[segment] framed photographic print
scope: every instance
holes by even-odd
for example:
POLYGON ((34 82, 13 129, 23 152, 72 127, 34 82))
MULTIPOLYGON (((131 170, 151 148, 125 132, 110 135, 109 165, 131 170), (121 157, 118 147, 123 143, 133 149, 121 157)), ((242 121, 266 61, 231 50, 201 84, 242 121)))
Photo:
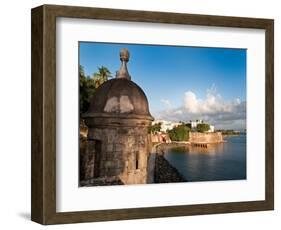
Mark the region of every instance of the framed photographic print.
POLYGON ((32 206, 32 220, 42 224, 52 224, 192 215, 265 210, 274 209, 274 97, 273 66, 274 62, 273 19, 263 19, 154 12, 48 5, 32 8, 32 206))

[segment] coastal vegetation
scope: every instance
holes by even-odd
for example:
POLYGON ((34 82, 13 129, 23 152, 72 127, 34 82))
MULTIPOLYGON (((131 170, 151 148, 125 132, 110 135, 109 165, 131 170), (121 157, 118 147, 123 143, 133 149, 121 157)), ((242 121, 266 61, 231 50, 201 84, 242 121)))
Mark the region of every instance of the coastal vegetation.
POLYGON ((83 65, 79 65, 79 81, 80 99, 79 103, 80 107, 80 114, 85 112, 89 109, 90 101, 94 93, 99 86, 110 78, 112 77, 110 72, 108 68, 103 66, 99 67, 98 66, 98 71, 93 73, 92 76, 86 76, 83 65))
POLYGON ((241 132, 234 130, 217 130, 223 134, 221 135, 238 135, 243 134, 241 132))
POLYGON ((190 128, 183 124, 178 126, 173 128, 174 129, 168 130, 168 132, 169 136, 172 141, 188 141, 189 137, 190 128))
POLYGON ((154 134, 158 132, 160 132, 161 128, 161 122, 160 122, 158 123, 157 123, 153 125, 150 126, 148 130, 148 132, 154 134))
POLYGON ((201 123, 203 124, 198 124, 196 128, 197 130, 197 132, 203 133, 208 131, 210 129, 210 125, 206 123, 201 123))
POLYGON ((194 131, 200 132, 202 133, 206 132, 210 130, 210 126, 207 122, 206 124, 202 119, 202 123, 199 123, 199 120, 196 120, 197 124, 196 123, 196 128, 192 128, 191 121, 189 123, 185 123, 186 126, 194 131))

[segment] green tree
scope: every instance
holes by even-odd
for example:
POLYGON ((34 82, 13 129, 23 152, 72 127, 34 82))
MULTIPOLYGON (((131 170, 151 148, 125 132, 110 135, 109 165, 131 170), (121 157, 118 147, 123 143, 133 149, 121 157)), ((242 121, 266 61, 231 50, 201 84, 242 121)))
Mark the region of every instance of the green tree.
POLYGON ((98 67, 98 72, 94 73, 93 77, 87 76, 86 77, 84 69, 82 65, 79 65, 79 80, 80 96, 79 100, 80 108, 80 114, 85 113, 88 109, 89 108, 91 99, 97 88, 111 77, 111 74, 107 67, 101 66, 103 67, 98 67))
POLYGON ((79 68, 79 94, 80 94, 79 96, 80 114, 85 112, 87 111, 89 106, 90 100, 91 95, 94 93, 95 89, 90 82, 91 81, 90 78, 85 75, 84 69, 82 65, 80 65, 79 68))
POLYGON ((180 125, 176 127, 171 130, 168 131, 169 136, 172 141, 188 141, 189 137, 190 128, 183 124, 181 125, 180 125))
POLYGON ((191 123, 187 123, 185 124, 190 130, 191 128, 191 123))
POLYGON ((98 72, 93 73, 93 77, 95 86, 97 88, 102 84, 108 80, 108 79, 112 77, 111 72, 108 70, 109 69, 103 66, 99 67, 98 68, 98 72))
POLYGON ((160 122, 158 123, 157 123, 153 125, 150 126, 148 130, 149 133, 155 134, 156 132, 160 132, 162 123, 160 122))
POLYGON ((205 123, 201 123, 203 124, 198 124, 197 127, 197 131, 203 133, 209 130, 210 129, 210 125, 205 123))

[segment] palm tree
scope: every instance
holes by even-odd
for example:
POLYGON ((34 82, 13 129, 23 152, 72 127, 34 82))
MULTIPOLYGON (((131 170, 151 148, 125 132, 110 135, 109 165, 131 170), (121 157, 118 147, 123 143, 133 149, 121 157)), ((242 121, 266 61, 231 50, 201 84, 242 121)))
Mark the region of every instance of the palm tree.
POLYGON ((111 73, 107 67, 101 66, 102 67, 98 67, 98 72, 96 72, 93 74, 93 78, 95 83, 95 87, 97 88, 102 84, 108 80, 108 79, 112 77, 111 74, 111 73))
POLYGON ((80 92, 80 112, 81 114, 87 111, 89 107, 91 99, 94 94, 94 93, 99 86, 110 78, 111 78, 111 72, 105 67, 104 66, 98 67, 98 72, 97 72, 92 75, 94 77, 87 76, 85 73, 83 65, 79 65, 79 72, 80 92))

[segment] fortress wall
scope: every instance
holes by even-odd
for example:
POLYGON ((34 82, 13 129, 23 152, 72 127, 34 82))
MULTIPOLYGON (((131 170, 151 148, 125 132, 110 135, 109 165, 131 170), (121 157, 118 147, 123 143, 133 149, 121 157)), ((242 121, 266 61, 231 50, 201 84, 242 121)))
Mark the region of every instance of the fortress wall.
POLYGON ((216 143, 223 142, 223 137, 221 132, 207 133, 194 132, 190 132, 189 135, 189 141, 192 143, 216 143))
POLYGON ((171 142, 170 138, 168 134, 163 134, 157 133, 155 134, 150 134, 152 144, 153 143, 159 143, 157 142, 169 143, 171 142))

